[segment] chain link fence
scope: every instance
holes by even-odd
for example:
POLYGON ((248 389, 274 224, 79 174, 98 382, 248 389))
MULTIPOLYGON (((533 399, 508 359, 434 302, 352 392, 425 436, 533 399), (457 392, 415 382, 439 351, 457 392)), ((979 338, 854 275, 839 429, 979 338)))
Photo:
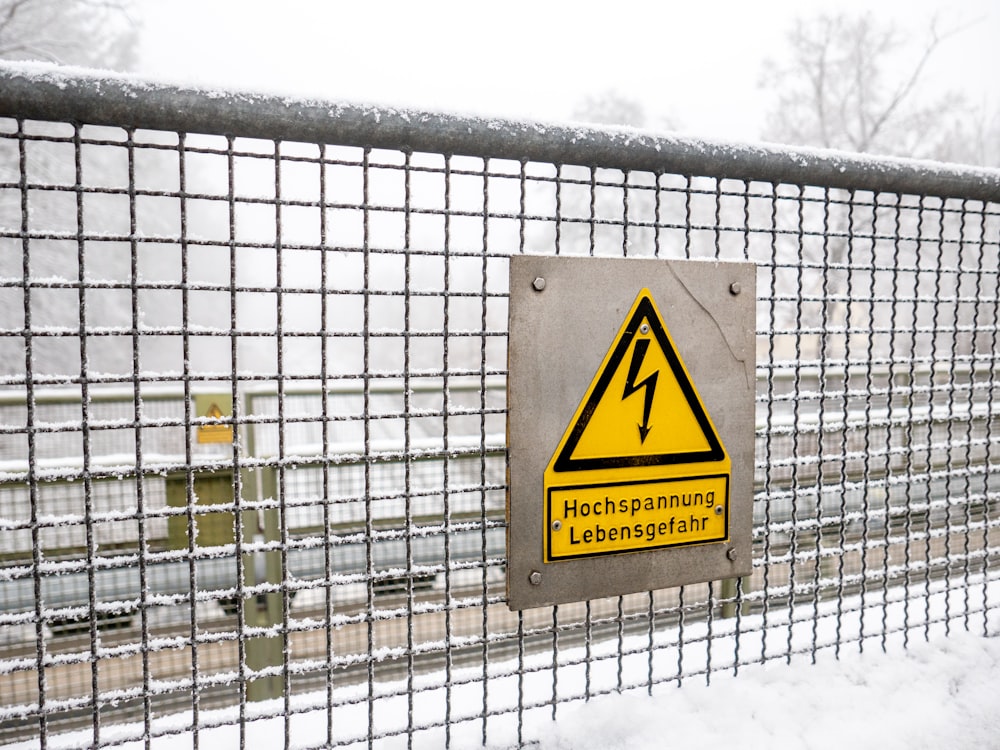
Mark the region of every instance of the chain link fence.
POLYGON ((140 747, 159 742, 257 744, 264 736, 294 747, 531 744, 524 718, 604 693, 669 685, 799 653, 893 647, 957 627, 983 631, 996 601, 1000 548, 998 382, 1000 175, 991 171, 655 137, 638 133, 482 120, 171 88, 29 66, 0 68, 0 744, 30 747, 140 747), (517 253, 751 260, 758 267, 757 396, 753 574, 747 578, 511 613, 504 599, 507 259, 517 253))

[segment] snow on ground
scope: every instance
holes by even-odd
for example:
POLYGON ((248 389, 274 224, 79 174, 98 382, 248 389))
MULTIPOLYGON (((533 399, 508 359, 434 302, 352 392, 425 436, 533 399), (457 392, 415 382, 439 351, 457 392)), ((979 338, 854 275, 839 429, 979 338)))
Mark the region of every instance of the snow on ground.
MULTIPOLYGON (((686 625, 681 653, 673 646, 679 634, 673 629, 656 630, 652 657, 647 650, 649 635, 625 637, 620 661, 618 641, 592 642, 588 665, 582 649, 561 649, 554 681, 551 652, 526 657, 522 675, 513 662, 490 663, 486 697, 490 712, 486 746, 491 750, 516 747, 518 734, 516 709, 519 691, 527 711, 521 730, 526 746, 540 750, 650 750, 734 747, 761 748, 947 750, 954 748, 1000 748, 1000 580, 963 589, 945 590, 906 601, 892 588, 887 601, 878 593, 817 606, 800 602, 792 624, 784 612, 742 617, 735 637, 736 619, 686 625), (675 674, 680 656, 686 677, 680 687, 666 676, 675 674), (555 722, 550 716, 553 684, 560 704, 555 722), (587 684, 597 697, 579 701, 587 684), (645 686, 650 673, 656 677, 651 696, 645 686), (618 694, 618 683, 639 687, 618 694), (736 676, 726 664, 742 663, 736 676), (710 686, 702 672, 711 663, 710 686)), ((408 716, 416 726, 452 723, 448 739, 442 726, 415 733, 411 747, 426 750, 444 747, 447 738, 455 748, 482 747, 482 669, 455 670, 450 691, 441 672, 412 676, 412 706, 407 698, 407 681, 376 685, 370 715, 367 684, 336 689, 332 741, 358 740, 347 747, 365 747, 370 719, 381 737, 375 748, 406 748, 408 716)), ((322 747, 329 735, 325 692, 293 698, 293 715, 285 717, 281 700, 246 705, 246 748, 283 747, 287 727, 292 747, 322 747)), ((237 709, 200 712, 198 746, 218 750, 241 747, 237 709)), ((167 750, 192 747, 189 713, 154 720, 150 748, 167 750)), ((142 725, 102 726, 100 741, 135 750, 144 747, 142 725)), ((50 748, 90 747, 92 738, 87 731, 48 738, 50 748)), ((11 747, 38 748, 31 742, 11 747)))
POLYGON ((796 659, 789 667, 782 660, 742 669, 736 680, 731 675, 713 675, 711 687, 692 679, 678 690, 657 692, 652 698, 640 692, 609 696, 587 704, 577 704, 560 713, 557 723, 541 735, 540 747, 549 750, 688 748, 852 748, 902 749, 1000 748, 1000 637, 986 638, 962 632, 949 637, 920 643, 904 653, 883 654, 877 646, 859 658, 856 646, 837 662, 830 651, 812 667, 809 657, 796 659))

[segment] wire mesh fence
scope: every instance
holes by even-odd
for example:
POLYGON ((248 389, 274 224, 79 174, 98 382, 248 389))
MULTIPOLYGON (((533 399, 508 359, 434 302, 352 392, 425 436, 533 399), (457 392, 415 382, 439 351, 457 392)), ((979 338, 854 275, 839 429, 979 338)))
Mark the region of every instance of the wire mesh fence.
POLYGON ((637 688, 649 690, 800 653, 886 647, 957 627, 983 630, 995 600, 1000 531, 997 442, 1000 178, 988 171, 728 147, 604 131, 551 128, 220 95, 10 67, 0 72, 0 740, 35 747, 148 745, 229 731, 242 747, 264 730, 299 748, 531 742, 524 717, 604 693, 637 688), (751 260, 758 266, 757 397, 753 574, 747 578, 512 613, 505 604, 507 258, 517 253, 751 260))

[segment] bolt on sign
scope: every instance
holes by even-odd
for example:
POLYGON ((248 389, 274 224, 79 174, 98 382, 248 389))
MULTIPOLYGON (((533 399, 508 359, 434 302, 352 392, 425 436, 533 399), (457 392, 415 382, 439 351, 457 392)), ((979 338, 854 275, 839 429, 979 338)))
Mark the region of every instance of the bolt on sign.
POLYGON ((512 609, 567 602, 749 574, 753 454, 755 268, 748 263, 520 256, 512 258, 508 395, 510 472, 508 496, 508 600, 512 609))

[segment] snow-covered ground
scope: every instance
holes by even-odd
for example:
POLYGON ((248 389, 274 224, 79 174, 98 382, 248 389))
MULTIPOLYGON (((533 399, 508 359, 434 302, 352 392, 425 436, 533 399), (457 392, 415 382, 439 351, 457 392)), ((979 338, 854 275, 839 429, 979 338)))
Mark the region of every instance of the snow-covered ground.
POLYGON ((905 652, 882 653, 878 647, 868 649, 861 659, 856 646, 835 660, 832 653, 823 653, 814 667, 808 657, 795 659, 790 667, 781 661, 743 668, 735 679, 730 675, 713 675, 711 687, 692 679, 680 689, 660 691, 651 698, 642 693, 614 695, 561 711, 558 722, 547 728, 536 725, 541 749, 550 750, 688 748, 794 748, 943 750, 953 748, 1000 748, 1000 637, 985 638, 963 632, 917 644, 905 652))
MULTIPOLYGON (((585 665, 580 650, 560 650, 555 683, 560 704, 556 721, 551 718, 553 679, 550 653, 527 657, 523 676, 513 663, 490 663, 487 699, 490 712, 508 712, 488 718, 487 748, 515 748, 518 737, 516 707, 519 683, 524 704, 538 708, 525 714, 521 732, 526 745, 539 750, 638 750, 672 748, 792 748, 944 750, 952 748, 1000 748, 1000 580, 908 601, 881 602, 877 597, 821 605, 818 619, 804 616, 800 606, 794 624, 772 611, 766 624, 758 615, 741 618, 739 638, 734 637, 735 620, 715 621, 710 638, 705 624, 685 628, 684 673, 701 672, 710 658, 713 669, 709 686, 703 674, 686 677, 680 687, 662 678, 677 667, 678 649, 667 645, 646 653, 646 636, 625 638, 621 662, 616 641, 591 644, 592 664, 585 665), (644 688, 617 693, 617 683, 642 686, 651 672, 661 680, 650 693, 644 688), (588 682, 593 693, 604 693, 587 701, 562 702, 581 693, 588 682), (742 662, 737 675, 723 665, 742 662), (764 663, 754 663, 756 654, 767 654, 764 663)), ((412 720, 415 726, 451 720, 450 744, 458 749, 482 746, 482 671, 454 672, 454 686, 447 693, 443 673, 413 676, 412 720)), ((281 701, 248 705, 245 748, 282 748, 287 724, 292 747, 322 747, 329 733, 325 693, 295 697, 293 715, 285 718, 281 701)), ((406 748, 409 706, 406 682, 376 686, 371 717, 382 748, 406 748)), ((335 691, 333 741, 361 738, 354 747, 365 747, 369 717, 366 685, 335 691)), ((240 746, 238 715, 230 709, 200 713, 198 746, 215 750, 240 746)), ((192 747, 189 714, 155 720, 151 747, 166 750, 192 747)), ((142 726, 102 727, 101 741, 132 750, 143 748, 142 726)), ((428 750, 445 746, 445 729, 439 727, 416 733, 411 746, 428 750)), ((48 738, 50 748, 89 747, 89 731, 48 738)), ((676 631, 655 634, 658 644, 674 643, 676 631)), ((37 742, 17 744, 16 748, 37 748, 37 742)))

